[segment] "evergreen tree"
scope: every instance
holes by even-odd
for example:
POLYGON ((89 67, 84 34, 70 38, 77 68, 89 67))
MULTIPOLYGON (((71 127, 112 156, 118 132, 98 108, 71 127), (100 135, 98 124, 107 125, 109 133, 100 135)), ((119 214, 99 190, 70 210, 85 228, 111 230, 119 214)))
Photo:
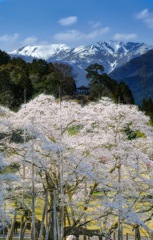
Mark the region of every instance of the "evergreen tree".
POLYGON ((33 91, 32 85, 30 80, 28 76, 28 72, 22 68, 18 66, 15 66, 11 64, 6 64, 8 65, 4 65, 0 66, 0 103, 3 105, 7 106, 12 109, 15 109, 19 107, 24 101, 24 91, 26 88, 27 92, 27 98, 28 100, 32 97, 33 91))
POLYGON ((146 113, 146 115, 150 116, 150 117, 153 123, 153 102, 151 98, 147 99, 143 99, 142 104, 142 108, 141 106, 142 110, 146 113))
POLYGON ((59 63, 55 63, 57 64, 49 64, 48 67, 48 74, 45 74, 37 83, 37 85, 35 82, 35 88, 38 93, 42 93, 51 94, 55 96, 55 97, 59 97, 59 90, 61 90, 62 95, 71 95, 75 94, 76 90, 76 86, 73 74, 73 70, 72 67, 67 64, 59 63))
POLYGON ((121 102, 119 103, 130 104, 134 104, 134 99, 132 93, 130 89, 126 83, 122 81, 119 83, 118 83, 115 81, 113 92, 113 98, 116 103, 121 102))
POLYGON ((133 98, 132 93, 128 86, 122 81, 119 83, 112 79, 105 73, 104 72, 104 68, 103 66, 96 63, 91 65, 86 69, 87 74, 86 76, 90 81, 89 86, 90 84, 90 94, 94 99, 98 99, 102 97, 103 96, 107 96, 111 98, 116 102, 124 103, 128 103, 132 104, 134 103, 134 99, 133 98))
POLYGON ((5 52, 0 50, 0 65, 7 64, 10 60, 10 56, 5 52))

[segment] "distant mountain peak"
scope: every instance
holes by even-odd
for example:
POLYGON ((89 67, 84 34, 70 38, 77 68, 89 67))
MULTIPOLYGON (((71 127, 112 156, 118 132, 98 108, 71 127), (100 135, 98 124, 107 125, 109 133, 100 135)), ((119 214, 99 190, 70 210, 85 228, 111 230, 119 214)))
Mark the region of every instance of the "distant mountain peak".
POLYGON ((49 45, 28 45, 23 47, 19 49, 9 53, 10 55, 15 56, 19 55, 22 56, 26 56, 36 58, 41 58, 45 60, 46 60, 55 54, 57 54, 62 51, 65 51, 71 49, 65 44, 53 44, 49 45))

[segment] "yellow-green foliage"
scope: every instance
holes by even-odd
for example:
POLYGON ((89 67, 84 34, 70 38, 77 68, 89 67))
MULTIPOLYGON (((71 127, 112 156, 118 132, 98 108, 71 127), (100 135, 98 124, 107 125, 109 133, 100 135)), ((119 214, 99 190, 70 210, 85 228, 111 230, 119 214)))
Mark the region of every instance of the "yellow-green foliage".
POLYGON ((74 125, 70 127, 67 129, 69 135, 77 135, 80 131, 82 129, 82 125, 74 125))
POLYGON ((132 124, 127 125, 123 130, 123 132, 127 135, 127 139, 130 140, 132 140, 138 138, 145 138, 146 137, 144 133, 143 133, 139 130, 136 131, 132 130, 130 126, 132 124))
POLYGON ((136 138, 145 138, 146 137, 145 134, 140 131, 137 131, 136 136, 136 138))
POLYGON ((149 125, 153 127, 153 122, 150 118, 149 123, 149 125))

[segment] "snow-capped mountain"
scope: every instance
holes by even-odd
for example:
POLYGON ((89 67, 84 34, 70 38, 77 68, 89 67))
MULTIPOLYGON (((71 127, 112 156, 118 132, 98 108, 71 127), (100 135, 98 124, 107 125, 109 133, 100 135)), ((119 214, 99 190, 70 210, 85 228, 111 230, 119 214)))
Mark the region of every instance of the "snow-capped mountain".
POLYGON ((26 60, 37 58, 38 59, 43 59, 47 61, 50 57, 54 57, 53 56, 63 52, 69 51, 70 49, 67 45, 63 44, 53 44, 51 45, 41 45, 33 46, 31 45, 23 47, 10 53, 10 55, 15 56, 20 56, 24 58, 26 60))
POLYGON ((30 61, 35 58, 39 59, 40 58, 45 60, 49 62, 54 62, 58 61, 70 64, 74 69, 74 71, 77 75, 77 86, 84 85, 88 85, 88 82, 85 77, 86 73, 84 69, 90 65, 96 63, 103 65, 106 73, 110 73, 116 68, 121 66, 128 62, 132 59, 141 55, 152 49, 153 47, 146 44, 142 43, 127 42, 127 43, 115 41, 101 41, 87 46, 82 46, 70 49, 67 45, 63 44, 58 44, 39 46, 27 46, 19 49, 10 53, 11 56, 20 57, 27 61, 30 61))

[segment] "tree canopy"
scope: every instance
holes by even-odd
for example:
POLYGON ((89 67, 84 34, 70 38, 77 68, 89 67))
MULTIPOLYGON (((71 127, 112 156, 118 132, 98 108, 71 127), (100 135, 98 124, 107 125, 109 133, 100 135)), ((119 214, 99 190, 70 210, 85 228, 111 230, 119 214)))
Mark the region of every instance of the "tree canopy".
POLYGON ((143 99, 141 108, 146 114, 146 115, 150 116, 152 123, 153 121, 153 102, 151 98, 147 99, 143 99))
POLYGON ((11 58, 7 53, 0 51, 0 104, 4 105, 14 110, 18 109, 20 105, 24 103, 24 90, 26 90, 26 95, 27 101, 31 99, 36 95, 43 93, 54 95, 55 97, 59 97, 59 87, 61 87, 62 93, 63 96, 68 95, 72 95, 76 93, 76 86, 74 78, 73 71, 72 67, 67 64, 61 63, 48 63, 44 60, 40 59, 40 60, 33 59, 32 63, 26 63, 23 59, 19 58, 11 58))

